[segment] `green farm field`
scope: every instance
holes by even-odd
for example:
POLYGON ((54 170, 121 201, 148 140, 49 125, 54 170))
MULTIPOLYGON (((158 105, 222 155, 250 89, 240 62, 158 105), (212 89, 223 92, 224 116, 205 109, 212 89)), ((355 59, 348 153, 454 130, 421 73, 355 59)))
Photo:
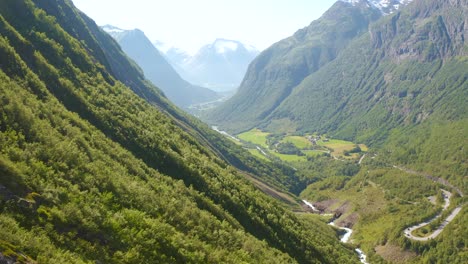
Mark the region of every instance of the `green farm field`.
POLYGON ((242 133, 236 136, 241 140, 255 144, 265 148, 267 147, 267 136, 270 134, 268 133, 260 131, 262 130, 257 129, 253 129, 253 130, 242 133))

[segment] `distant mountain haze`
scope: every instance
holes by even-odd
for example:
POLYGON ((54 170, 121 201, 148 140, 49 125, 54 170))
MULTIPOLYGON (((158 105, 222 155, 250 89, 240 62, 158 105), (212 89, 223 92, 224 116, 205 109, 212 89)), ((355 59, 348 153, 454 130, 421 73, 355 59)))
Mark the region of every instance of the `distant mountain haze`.
POLYGON ((164 57, 145 35, 142 31, 137 29, 133 30, 125 30, 109 25, 101 27, 117 41, 128 56, 134 60, 142 69, 146 77, 162 90, 170 100, 180 107, 185 108, 191 105, 217 100, 220 96, 216 92, 199 86, 193 85, 181 78, 179 75, 167 61, 164 57))
POLYGON ((210 88, 216 91, 227 91, 236 89, 242 81, 249 64, 256 56, 259 52, 255 47, 244 44, 238 41, 218 38, 213 43, 203 46, 193 57, 181 50, 174 48, 168 50, 165 55, 182 77, 195 84, 210 88))

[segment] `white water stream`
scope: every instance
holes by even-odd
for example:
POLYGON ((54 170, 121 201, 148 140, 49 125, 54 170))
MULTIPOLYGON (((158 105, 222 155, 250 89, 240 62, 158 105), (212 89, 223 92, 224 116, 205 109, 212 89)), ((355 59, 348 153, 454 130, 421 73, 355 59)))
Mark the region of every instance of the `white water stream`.
MULTIPOLYGON (((343 227, 337 227, 333 221, 329 223, 329 225, 334 226, 338 228, 346 231, 344 235, 340 238, 340 241, 344 243, 348 243, 350 239, 353 232, 353 230, 349 228, 343 227)), ((366 259, 367 259, 367 257, 363 251, 361 249, 357 248, 355 250, 358 255, 361 262, 361 263, 365 264, 369 264, 366 259)), ((318 212, 318 209, 311 203, 305 200, 303 200, 304 203, 311 208, 314 212, 318 212)))
POLYGON ((315 212, 316 212, 320 211, 311 203, 305 200, 302 200, 303 202, 315 212))

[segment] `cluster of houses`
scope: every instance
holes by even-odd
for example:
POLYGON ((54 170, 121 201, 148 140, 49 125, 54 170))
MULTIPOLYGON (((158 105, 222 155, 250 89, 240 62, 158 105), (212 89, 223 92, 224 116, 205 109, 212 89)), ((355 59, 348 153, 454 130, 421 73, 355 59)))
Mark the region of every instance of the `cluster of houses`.
POLYGON ((318 141, 321 140, 324 142, 328 142, 330 140, 326 138, 319 135, 318 136, 316 135, 310 135, 306 137, 314 146, 316 146, 318 141))

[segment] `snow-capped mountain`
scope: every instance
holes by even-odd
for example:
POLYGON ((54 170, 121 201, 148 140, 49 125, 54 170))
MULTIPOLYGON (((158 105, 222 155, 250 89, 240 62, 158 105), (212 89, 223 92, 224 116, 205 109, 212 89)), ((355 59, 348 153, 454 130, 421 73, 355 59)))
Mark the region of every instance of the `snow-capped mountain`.
POLYGON ((397 10, 402 6, 404 6, 408 4, 414 0, 341 0, 339 1, 350 3, 354 5, 359 4, 366 4, 370 7, 373 7, 379 10, 385 15, 391 14, 397 10))
POLYGON ((109 25, 100 27, 112 36, 119 44, 125 53, 139 65, 148 79, 159 88, 163 91, 166 96, 173 102, 180 107, 187 109, 191 105, 209 102, 219 99, 219 95, 215 92, 206 88, 193 85, 183 79, 171 65, 167 61, 163 54, 150 41, 142 31, 138 29, 130 30, 125 30, 109 25))
POLYGON ((109 33, 121 33, 125 31, 125 30, 119 28, 111 25, 105 25, 101 27, 103 30, 109 33))
POLYGON ((173 48, 173 47, 166 43, 162 41, 157 40, 153 42, 153 44, 160 52, 165 53, 169 51, 169 50, 173 48))
POLYGON ((238 87, 242 80, 249 64, 256 56, 259 52, 254 46, 244 44, 238 41, 224 39, 218 38, 213 43, 203 46, 193 57, 177 48, 169 49, 165 54, 170 62, 183 78, 195 84, 210 88, 216 91, 225 91, 232 90, 238 87))
POLYGON ((121 38, 126 35, 129 31, 130 30, 126 30, 110 25, 103 25, 105 26, 101 26, 101 30, 102 29, 112 36, 112 37, 118 41, 121 38))
POLYGON ((212 45, 215 49, 218 54, 224 54, 230 52, 234 52, 241 49, 244 49, 253 53, 258 53, 258 50, 254 47, 253 46, 244 44, 237 41, 222 39, 217 39, 212 45))

